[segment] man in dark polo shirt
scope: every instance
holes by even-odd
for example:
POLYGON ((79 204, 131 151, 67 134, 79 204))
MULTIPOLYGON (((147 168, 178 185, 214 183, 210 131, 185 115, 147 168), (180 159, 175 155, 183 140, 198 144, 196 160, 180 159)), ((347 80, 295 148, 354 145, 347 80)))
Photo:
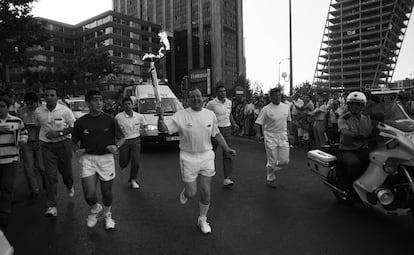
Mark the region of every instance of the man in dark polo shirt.
POLYGON ((90 207, 91 214, 87 217, 87 227, 94 227, 98 220, 98 214, 104 209, 105 229, 109 230, 115 228, 115 221, 111 218, 112 192, 112 184, 115 177, 115 162, 113 154, 118 152, 118 148, 123 145, 125 139, 116 122, 112 117, 107 114, 102 112, 103 104, 102 94, 96 90, 90 90, 85 96, 90 112, 78 119, 75 123, 72 134, 72 140, 75 152, 79 158, 81 169, 82 186, 84 191, 84 196, 87 203, 90 207), (101 186, 103 208, 98 202, 96 191, 98 178, 101 186))

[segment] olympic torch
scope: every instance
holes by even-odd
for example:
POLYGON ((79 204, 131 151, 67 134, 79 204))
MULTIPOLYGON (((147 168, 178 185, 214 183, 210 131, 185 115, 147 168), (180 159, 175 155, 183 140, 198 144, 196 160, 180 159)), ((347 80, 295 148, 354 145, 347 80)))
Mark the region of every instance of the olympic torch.
POLYGON ((169 43, 167 34, 164 30, 157 35, 161 38, 160 39, 161 47, 160 48, 157 55, 156 55, 152 53, 147 53, 142 57, 143 61, 148 61, 150 65, 150 69, 154 93, 156 100, 156 106, 157 108, 161 108, 161 99, 159 91, 157 72, 156 70, 155 63, 157 61, 164 57, 164 52, 168 51, 170 48, 170 43, 169 43))

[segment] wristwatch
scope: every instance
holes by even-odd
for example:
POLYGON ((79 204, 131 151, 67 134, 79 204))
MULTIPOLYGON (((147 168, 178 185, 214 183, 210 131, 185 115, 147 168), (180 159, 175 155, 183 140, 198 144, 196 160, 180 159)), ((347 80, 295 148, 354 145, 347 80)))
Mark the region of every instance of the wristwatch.
POLYGON ((63 131, 60 131, 59 134, 59 136, 63 136, 64 135, 63 131))

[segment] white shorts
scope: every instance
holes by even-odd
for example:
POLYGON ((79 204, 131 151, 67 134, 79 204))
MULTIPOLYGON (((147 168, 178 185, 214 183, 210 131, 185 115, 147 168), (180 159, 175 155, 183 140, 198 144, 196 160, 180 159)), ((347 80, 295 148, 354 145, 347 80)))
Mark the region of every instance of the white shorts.
POLYGON ((195 182, 199 174, 207 177, 211 177, 215 175, 215 153, 211 150, 201 153, 191 153, 180 151, 180 168, 183 182, 195 182))
POLYGON ((84 178, 98 174, 100 180, 105 181, 109 181, 114 179, 116 175, 115 172, 115 162, 113 154, 95 155, 88 154, 84 154, 80 157, 79 161, 81 168, 81 178, 84 178))

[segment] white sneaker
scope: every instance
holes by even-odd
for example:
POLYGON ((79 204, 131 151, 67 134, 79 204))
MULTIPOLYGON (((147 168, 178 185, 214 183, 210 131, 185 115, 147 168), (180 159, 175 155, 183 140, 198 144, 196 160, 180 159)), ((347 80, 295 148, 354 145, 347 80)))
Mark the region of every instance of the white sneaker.
POLYGON ((204 217, 200 216, 198 219, 198 223, 197 224, 203 234, 207 234, 211 233, 211 229, 210 225, 207 221, 207 217, 203 216, 204 217))
POLYGON ((91 209, 90 212, 91 212, 90 216, 89 214, 86 220, 87 222, 87 226, 90 228, 94 227, 97 223, 98 219, 98 214, 102 211, 103 207, 98 203, 95 209, 91 209))
POLYGON ((227 187, 235 185, 234 184, 234 183, 231 179, 227 178, 225 178, 223 182, 223 185, 227 187))
POLYGON ((111 216, 113 214, 109 212, 110 213, 106 213, 105 218, 105 229, 108 230, 115 229, 115 225, 116 225, 115 221, 114 221, 111 216))
POLYGON ((130 182, 132 190, 133 189, 139 189, 140 187, 138 183, 137 184, 136 180, 131 180, 130 182))
POLYGON ((48 207, 45 213, 45 216, 48 217, 57 217, 57 208, 55 207, 48 207))
POLYGON ((267 170, 267 181, 274 181, 276 179, 276 175, 274 170, 267 170))
POLYGON ((74 187, 73 186, 69 189, 68 190, 68 196, 71 198, 73 198, 75 194, 74 187))
POLYGON ((188 199, 185 195, 184 192, 185 194, 185 188, 183 188, 182 192, 180 194, 180 203, 184 205, 185 204, 187 203, 188 199))

